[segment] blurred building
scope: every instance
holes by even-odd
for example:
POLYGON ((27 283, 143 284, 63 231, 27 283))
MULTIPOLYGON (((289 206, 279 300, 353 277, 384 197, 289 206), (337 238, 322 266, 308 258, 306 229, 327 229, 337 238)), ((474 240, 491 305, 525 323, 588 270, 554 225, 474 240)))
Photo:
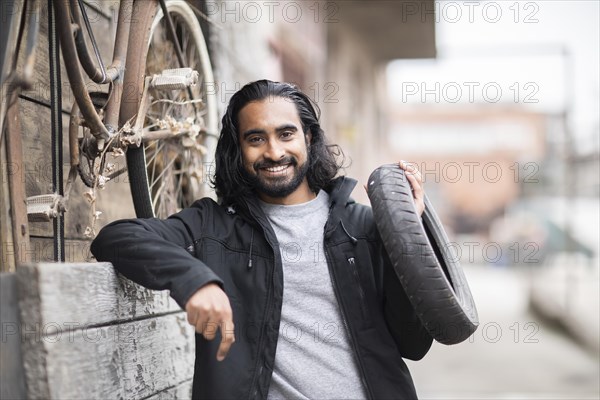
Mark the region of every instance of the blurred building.
POLYGON ((504 214, 506 208, 521 196, 533 185, 540 185, 542 181, 540 166, 544 161, 547 153, 546 132, 553 120, 545 115, 520 109, 479 105, 449 108, 423 105, 400 108, 392 114, 389 138, 391 152, 407 158, 417 166, 422 173, 428 195, 440 213, 455 232, 465 234, 486 234, 492 220, 504 214))

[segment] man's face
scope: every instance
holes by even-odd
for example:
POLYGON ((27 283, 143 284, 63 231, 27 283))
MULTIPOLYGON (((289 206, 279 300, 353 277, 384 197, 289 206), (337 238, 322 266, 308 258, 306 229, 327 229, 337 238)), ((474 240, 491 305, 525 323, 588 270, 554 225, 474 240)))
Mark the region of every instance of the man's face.
POLYGON ((307 144, 310 140, 310 134, 305 136, 295 104, 291 101, 280 97, 275 97, 249 103, 240 110, 238 117, 239 135, 245 171, 254 183, 254 187, 262 198, 267 201, 286 198, 293 194, 298 202, 307 201, 304 195, 310 193, 306 177, 306 173, 308 169, 308 157, 307 144))

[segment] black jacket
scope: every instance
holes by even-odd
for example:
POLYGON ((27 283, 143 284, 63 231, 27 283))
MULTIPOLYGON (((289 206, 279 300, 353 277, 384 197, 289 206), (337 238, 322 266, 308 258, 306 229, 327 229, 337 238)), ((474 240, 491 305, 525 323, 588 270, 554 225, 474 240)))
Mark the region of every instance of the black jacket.
MULTIPOLYGON (((277 239, 256 198, 241 199, 234 205, 220 205, 207 197, 165 220, 151 219, 135 219, 118 221, 106 226, 92 243, 91 250, 98 261, 111 261, 116 269, 131 280, 149 288, 159 290, 167 289, 182 308, 193 293, 209 282, 218 282, 229 297, 233 313, 236 340, 224 362, 215 361, 220 335, 210 342, 196 334, 196 354, 193 398, 266 398, 272 374, 279 329, 283 290, 282 263, 277 239)), ((412 399, 416 395, 410 374, 402 357, 414 360, 422 358, 430 348, 432 340, 416 316, 403 289, 395 275, 375 225, 371 209, 348 198, 356 183, 353 179, 341 177, 334 180, 328 190, 330 197, 330 213, 324 232, 325 253, 335 292, 369 398, 412 399)))

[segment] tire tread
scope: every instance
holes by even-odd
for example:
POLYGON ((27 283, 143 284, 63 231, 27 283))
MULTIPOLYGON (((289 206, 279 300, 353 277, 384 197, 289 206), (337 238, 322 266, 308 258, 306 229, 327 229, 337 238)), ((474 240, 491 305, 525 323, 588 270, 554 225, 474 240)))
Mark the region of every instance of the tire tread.
POLYGON ((455 344, 464 341, 476 330, 479 323, 476 308, 464 274, 457 260, 451 259, 446 251, 439 251, 442 259, 438 260, 433 245, 440 249, 447 249, 448 240, 443 228, 429 200, 425 194, 426 209, 421 220, 417 214, 412 197, 412 192, 403 170, 396 165, 383 165, 374 171, 369 178, 368 192, 377 226, 385 247, 389 254, 396 274, 417 314, 426 328, 436 341, 445 344, 455 344), (403 251, 419 249, 415 254, 403 251), (395 195, 397 194, 408 197, 407 199, 395 195))

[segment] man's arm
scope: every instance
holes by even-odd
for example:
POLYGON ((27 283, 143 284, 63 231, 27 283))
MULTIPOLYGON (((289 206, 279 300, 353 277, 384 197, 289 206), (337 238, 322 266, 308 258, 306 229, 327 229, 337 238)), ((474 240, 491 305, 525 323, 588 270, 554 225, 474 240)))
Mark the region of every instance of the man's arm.
POLYGON ((198 210, 187 209, 167 220, 149 219, 132 219, 113 222, 102 229, 91 245, 91 250, 98 261, 109 261, 122 274, 136 283, 154 290, 169 290, 170 294, 187 313, 188 322, 195 327, 196 332, 201 334, 208 340, 215 339, 217 328, 221 330, 221 342, 216 356, 219 361, 224 359, 235 340, 233 318, 229 299, 222 289, 223 283, 219 277, 201 261, 191 255, 194 247, 193 239, 183 220, 200 225, 198 210))
POLYGON ((91 251, 98 261, 109 261, 122 274, 133 281, 145 287, 156 290, 169 290, 171 295, 181 307, 185 308, 187 300, 201 287, 211 282, 222 283, 218 276, 203 263, 185 249, 189 246, 193 246, 193 239, 188 232, 181 219, 172 217, 166 220, 150 219, 133 219, 116 221, 103 228, 91 245, 91 251))
POLYGON ((433 339, 421 322, 408 298, 404 289, 400 283, 398 278, 395 274, 387 253, 383 249, 384 257, 384 313, 388 327, 397 345, 402 357, 413 360, 418 360, 424 357, 432 345, 433 339))

